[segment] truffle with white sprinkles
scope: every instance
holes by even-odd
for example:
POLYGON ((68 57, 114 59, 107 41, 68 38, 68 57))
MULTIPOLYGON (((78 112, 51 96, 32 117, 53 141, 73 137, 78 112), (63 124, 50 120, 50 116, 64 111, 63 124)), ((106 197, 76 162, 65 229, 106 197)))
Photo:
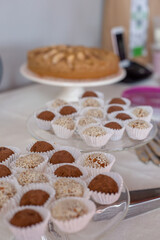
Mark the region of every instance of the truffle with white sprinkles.
POLYGON ((92 123, 97 123, 96 119, 95 119, 92 117, 83 117, 79 119, 78 124, 80 126, 84 126, 88 125, 92 123))
POLYGON ((71 179, 61 178, 62 179, 58 179, 54 184, 54 188, 56 192, 55 196, 56 198, 57 199, 65 197, 72 197, 70 196, 78 197, 82 197, 84 192, 83 186, 78 182, 75 180, 71 179))
POLYGON ((82 106, 85 107, 100 107, 101 106, 99 102, 99 101, 93 98, 88 98, 83 101, 82 102, 82 106))
POLYGON ((102 136, 106 135, 106 132, 102 127, 98 126, 94 126, 86 128, 83 132, 84 135, 93 136, 95 137, 102 136))
POLYGON ((62 126, 70 130, 73 130, 75 128, 75 124, 73 118, 69 117, 59 117, 61 118, 57 118, 53 123, 53 124, 62 126))
POLYGON ((5 203, 16 194, 16 190, 14 186, 9 182, 5 181, 7 182, 4 181, 0 181, 0 208, 2 208, 5 203))
POLYGON ((44 161, 44 158, 39 154, 29 154, 25 156, 22 156, 16 160, 16 164, 15 162, 16 167, 29 168, 34 168, 38 166, 38 165, 44 161))
POLYGON ((51 105, 53 108, 57 108, 66 104, 67 104, 67 102, 61 99, 56 99, 54 102, 53 101, 51 105))
POLYGON ((91 154, 85 159, 83 165, 84 163, 84 167, 88 167, 99 168, 103 168, 107 167, 108 163, 108 160, 106 156, 104 155, 106 154, 100 153, 95 153, 91 154))
POLYGON ((103 118, 104 116, 104 114, 102 110, 98 108, 92 108, 94 109, 89 109, 85 114, 85 116, 88 116, 98 118, 103 118))
POLYGON ((149 113, 147 110, 140 107, 138 107, 134 109, 132 113, 138 118, 146 117, 150 114, 149 113))
POLYGON ((35 183, 44 183, 49 182, 48 177, 47 179, 46 175, 41 172, 36 171, 32 169, 33 170, 29 170, 19 173, 19 176, 18 174, 17 179, 20 185, 24 186, 28 184, 35 183))
POLYGON ((139 120, 135 120, 128 123, 128 126, 132 127, 132 128, 145 129, 149 128, 149 126, 148 122, 144 121, 145 120, 141 120, 137 119, 139 120))

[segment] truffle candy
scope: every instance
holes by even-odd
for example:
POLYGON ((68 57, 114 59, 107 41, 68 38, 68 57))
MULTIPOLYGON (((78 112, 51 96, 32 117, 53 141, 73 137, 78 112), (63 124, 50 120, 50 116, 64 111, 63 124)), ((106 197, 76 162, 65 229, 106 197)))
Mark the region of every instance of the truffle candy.
POLYGON ((33 152, 45 152, 49 151, 54 150, 54 148, 50 143, 43 141, 38 141, 31 147, 30 151, 33 152))
POLYGON ((60 113, 62 115, 70 115, 77 112, 77 111, 74 107, 70 106, 65 106, 61 108, 60 113))
POLYGON ((53 164, 67 163, 71 163, 75 162, 75 161, 74 157, 67 151, 65 150, 62 150, 55 152, 50 159, 50 163, 53 164))
POLYGON ((17 179, 20 185, 24 186, 28 184, 35 183, 45 183, 49 181, 47 177, 41 172, 36 171, 32 169, 31 170, 27 170, 23 172, 22 172, 18 175, 17 179))
POLYGON ((5 203, 16 194, 16 190, 14 186, 10 182, 6 181, 0 181, 0 208, 2 208, 5 203))
POLYGON ((53 101, 55 102, 52 103, 52 107, 55 108, 57 108, 63 105, 67 104, 67 102, 61 99, 57 99, 53 101))
POLYGON ((92 117, 83 117, 79 119, 78 124, 79 126, 83 126, 88 125, 92 123, 97 123, 97 121, 92 117))
POLYGON ((92 91, 85 91, 87 92, 83 93, 82 98, 89 97, 98 97, 96 93, 92 91))
POLYGON ((73 130, 75 126, 74 120, 70 117, 63 116, 65 117, 61 117, 55 120, 54 123, 55 125, 59 125, 66 128, 70 130, 73 130))
POLYGON ((39 113, 37 117, 38 118, 42 120, 48 121, 52 121, 54 119, 55 115, 55 114, 50 111, 42 111, 44 112, 39 113))
POLYGON ((128 123, 128 127, 129 126, 133 128, 144 129, 146 129, 150 127, 149 123, 143 120, 137 119, 138 120, 134 120, 128 123))
POLYGON ((4 161, 8 158, 13 154, 15 153, 10 149, 6 147, 0 147, 0 162, 4 161))
POLYGON ((116 116, 116 118, 122 120, 123 121, 127 120, 132 119, 131 116, 125 113, 118 113, 116 116))
POLYGON ((102 110, 98 108, 92 108, 88 110, 85 114, 85 116, 89 117, 102 118, 104 117, 104 114, 102 110))
POLYGON ((140 118, 146 117, 150 114, 149 113, 147 110, 140 107, 138 107, 134 109, 132 113, 137 117, 140 118))
POLYGON ((27 168, 25 169, 30 168, 34 168, 41 164, 44 160, 44 159, 40 154, 34 153, 33 154, 29 154, 24 156, 19 157, 16 161, 15 164, 16 167, 27 168))
POLYGON ((11 224, 17 227, 26 227, 34 225, 39 223, 43 221, 42 217, 41 216, 37 211, 30 209, 26 209, 19 211, 16 213, 14 215, 11 219, 10 222, 11 224))
POLYGON ((95 191, 107 194, 112 194, 112 193, 114 194, 118 192, 118 186, 116 182, 110 177, 106 175, 101 174, 97 175, 95 178, 94 177, 91 181, 88 186, 88 187, 91 191, 95 191))
POLYGON ((5 177, 6 177, 12 174, 9 168, 4 165, 0 165, 0 178, 5 177))
POLYGON ((107 167, 108 163, 108 160, 106 156, 104 155, 106 154, 100 153, 92 153, 94 154, 90 154, 84 161, 84 167, 88 167, 99 168, 103 168, 107 167))
POLYGON ((82 176, 82 173, 79 168, 72 165, 64 165, 59 167, 55 170, 54 174, 58 177, 78 177, 82 176))
POLYGON ((123 107, 119 106, 110 106, 107 111, 108 115, 109 114, 116 111, 123 111, 124 110, 123 107))
POLYGON ((121 98, 115 98, 111 99, 112 100, 108 103, 111 104, 119 104, 126 105, 126 102, 121 98))
POLYGON ((31 190, 27 192, 22 196, 22 197, 20 201, 20 204, 18 205, 23 206, 31 205, 38 206, 42 206, 46 203, 49 198, 49 194, 46 192, 42 190, 31 190))
POLYGON ((98 100, 92 98, 88 98, 86 99, 82 102, 82 106, 85 107, 100 107, 101 105, 98 100))
POLYGON ((107 134, 107 133, 102 127, 96 126, 91 126, 93 127, 89 127, 84 130, 83 133, 85 135, 96 137, 103 136, 107 134))
POLYGON ((106 123, 104 126, 108 128, 110 128, 116 130, 122 129, 122 127, 119 123, 115 122, 108 122, 110 123, 106 123))

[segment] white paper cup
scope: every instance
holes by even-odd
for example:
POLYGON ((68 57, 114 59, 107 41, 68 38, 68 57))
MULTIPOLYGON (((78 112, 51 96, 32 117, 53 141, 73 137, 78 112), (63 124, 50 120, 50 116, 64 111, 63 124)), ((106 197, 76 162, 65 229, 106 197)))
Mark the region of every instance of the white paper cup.
POLYGON ((52 213, 51 216, 52 220, 61 231, 68 233, 74 233, 79 231, 86 227, 86 226, 92 218, 95 213, 96 209, 96 208, 95 204, 91 201, 86 199, 80 198, 75 198, 69 197, 71 198, 66 198, 60 199, 54 202, 51 208, 51 213, 52 211, 52 209, 59 203, 67 200, 70 199, 70 200, 75 199, 82 202, 87 208, 88 212, 82 216, 81 216, 77 218, 72 219, 64 221, 53 218, 52 213))
MULTIPOLYGON (((70 138, 73 134, 75 130, 76 126, 75 121, 74 123, 75 125, 73 129, 72 130, 67 128, 64 126, 58 125, 60 124, 55 124, 55 122, 58 118, 62 118, 60 117, 55 118, 51 123, 51 126, 56 136, 58 136, 60 138, 66 139, 70 138)), ((63 119, 63 116, 62 117, 63 119)))
POLYGON ((104 100, 100 98, 94 97, 88 97, 80 99, 80 106, 81 108, 92 107, 99 107, 103 108, 104 106, 104 100), (95 102, 96 106, 92 103, 95 102))
POLYGON ((56 144, 56 143, 49 141, 44 141, 52 145, 54 149, 46 152, 31 152, 30 150, 32 147, 37 141, 33 141, 35 142, 31 142, 31 143, 27 145, 26 150, 27 152, 31 153, 35 153, 46 154, 49 158, 54 152, 54 151, 58 149, 59 145, 56 144))
POLYGON ((9 164, 16 159, 18 159, 16 158, 20 155, 21 151, 19 148, 10 146, 3 146, 5 147, 12 150, 14 153, 15 154, 10 155, 7 159, 1 162, 3 164, 4 163, 8 163, 9 164))
POLYGON ((49 174, 53 179, 58 178, 60 177, 53 173, 57 170, 56 169, 64 165, 69 165, 74 166, 78 168, 79 168, 79 169, 82 173, 83 174, 79 177, 71 177, 69 178, 77 179, 79 178, 83 180, 87 178, 88 177, 88 173, 86 169, 85 168, 78 165, 74 163, 75 164, 64 163, 62 164, 57 164, 50 166, 47 170, 47 174, 49 174))
POLYGON ((115 156, 111 154, 102 152, 91 152, 87 153, 82 154, 82 156, 78 159, 77 164, 83 167, 88 171, 88 175, 91 176, 92 176, 106 172, 109 172, 111 169, 115 161, 115 156), (105 155, 107 159, 107 163, 108 163, 106 167, 102 167, 96 168, 94 167, 84 166, 84 162, 88 156, 94 154, 94 153, 103 154, 105 155))
POLYGON ((14 203, 15 201, 15 206, 20 206, 20 202, 23 195, 27 193, 28 191, 35 190, 42 190, 48 193, 49 195, 49 196, 48 200, 44 203, 43 207, 44 207, 48 208, 54 199, 55 195, 55 191, 49 184, 45 183, 33 183, 28 185, 27 185, 22 188, 21 187, 21 191, 18 191, 16 195, 13 198, 14 203))
MULTIPOLYGON (((55 151, 55 153, 60 151, 64 150, 68 152, 72 155, 75 160, 73 163, 76 163, 78 158, 81 156, 81 153, 79 149, 73 147, 61 146, 63 147, 59 147, 59 149, 55 151)), ((52 156, 51 156, 48 161, 49 166, 51 166, 56 165, 51 163, 50 164, 50 160, 52 156)))
MULTIPOLYGON (((82 198, 84 198, 89 199, 91 195, 91 194, 85 182, 85 181, 82 180, 78 178, 79 179, 75 178, 74 179, 72 178, 59 177, 55 179, 53 179, 53 184, 52 185, 55 191, 55 200, 56 198, 56 190, 54 186, 54 185, 58 180, 63 179, 70 179, 75 181, 76 182, 80 183, 82 185, 84 192, 83 190, 83 194, 82 198)), ((75 196, 71 195, 73 196, 71 197, 77 197, 75 196)))
POLYGON ((99 120, 104 120, 106 116, 106 114, 103 108, 97 107, 85 107, 87 108, 83 108, 80 112, 81 117, 82 116, 89 117, 87 116, 92 117, 99 120), (88 115, 88 111, 91 111, 89 110, 93 110, 97 111, 95 110, 99 111, 99 109, 102 113, 100 117, 98 115, 94 115, 94 112, 92 115, 88 115))
POLYGON ((132 108, 130 111, 136 118, 150 122, 153 114, 153 108, 149 106, 139 106, 132 108), (135 115, 134 112, 135 108, 136 110, 137 108, 141 108, 149 113, 148 114, 148 115, 144 117, 140 117, 135 115))
MULTIPOLYGON (((98 91, 93 91, 95 94, 96 92, 97 98, 104 99, 104 94, 102 92, 98 91)), ((83 94, 87 91, 83 92, 84 93, 80 95, 80 100, 81 98, 84 99, 85 98, 89 98, 87 97, 83 97, 83 98, 82 97, 83 95, 83 94)))
POLYGON ((10 166, 11 166, 12 171, 16 173, 17 172, 21 172, 26 170, 33 169, 39 171, 43 171, 46 167, 48 160, 48 156, 45 154, 40 153, 36 153, 32 152, 34 153, 28 153, 20 155, 19 158, 18 158, 14 161, 12 162, 10 166), (24 157, 29 155, 31 154, 37 154, 43 157, 44 161, 43 159, 43 163, 42 161, 37 167, 31 168, 25 167, 27 168, 19 167, 16 166, 16 162, 20 157, 24 157))
MULTIPOLYGON (((109 205, 117 201, 119 198, 120 197, 123 186, 123 180, 121 176, 117 173, 113 172, 107 172, 109 173, 104 173, 102 174, 110 177, 117 183, 118 187, 118 192, 114 194, 115 193, 109 194, 107 194, 95 191, 91 191, 91 196, 94 201, 102 205, 109 205)), ((91 181, 96 177, 96 175, 91 177, 86 180, 87 186, 88 186, 91 181)))
POLYGON ((103 122, 103 126, 108 123, 112 122, 116 122, 120 124, 122 128, 120 129, 113 129, 105 127, 107 130, 108 131, 114 132, 113 133, 113 135, 112 135, 110 140, 114 141, 118 141, 118 140, 122 139, 125 129, 125 128, 122 124, 122 122, 117 119, 118 120, 113 119, 115 120, 107 121, 103 122))
POLYGON ((149 126, 148 128, 144 128, 142 129, 130 127, 128 124, 134 120, 130 120, 132 121, 128 121, 126 125, 126 131, 129 137, 130 138, 136 140, 142 140, 146 138, 147 138, 147 137, 149 134, 153 126, 150 122, 147 122, 149 126))
MULTIPOLYGON (((118 105, 125 106, 128 108, 129 106, 130 108, 131 102, 128 98, 119 97, 123 100, 125 100, 123 101, 127 104, 120 104, 118 105)), ((110 98, 112 99, 109 99, 106 101, 106 105, 115 105, 117 103, 113 103, 111 104, 110 101, 114 98, 110 98)))
POLYGON ((81 137, 86 143, 88 146, 97 147, 101 147, 107 144, 107 143, 113 134, 114 133, 110 131, 106 131, 108 130, 102 126, 94 124, 90 124, 92 125, 89 125, 81 130, 79 133, 81 137), (90 128, 91 127, 100 127, 105 130, 106 134, 105 135, 97 136, 98 137, 94 136, 89 136, 85 134, 84 135, 84 131, 88 128, 90 128))
POLYGON ((41 239, 41 236, 43 236, 47 228, 47 226, 50 216, 50 211, 43 207, 29 206, 25 206, 27 207, 18 207, 12 210, 6 215, 5 220, 6 223, 8 227, 11 231, 17 240, 37 240, 41 239), (23 210, 26 209, 31 209, 37 211, 41 216, 43 220, 43 221, 37 224, 31 226, 25 227, 17 227, 13 225, 9 222, 11 220, 15 213, 16 213, 19 211, 23 210))
POLYGON ((48 108, 44 109, 40 109, 38 110, 34 113, 34 117, 36 121, 36 123, 39 128, 48 131, 46 130, 51 130, 51 123, 52 119, 51 121, 39 119, 37 116, 42 112, 44 111, 48 111, 52 112, 56 117, 58 114, 56 111, 48 109, 48 108))

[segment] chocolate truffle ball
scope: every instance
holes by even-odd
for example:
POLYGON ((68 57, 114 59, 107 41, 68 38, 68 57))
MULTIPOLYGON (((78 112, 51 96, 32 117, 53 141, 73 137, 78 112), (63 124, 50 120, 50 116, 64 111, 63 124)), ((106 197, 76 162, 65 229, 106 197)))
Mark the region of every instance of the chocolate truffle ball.
POLYGON ((77 112, 77 111, 74 107, 70 106, 65 106, 61 108, 60 113, 62 115, 70 115, 77 112))
POLYGON ((45 152, 49 151, 54 150, 54 148, 50 143, 43 141, 38 141, 31 147, 30 151, 33 152, 45 152))
POLYGON ((82 98, 89 97, 98 97, 96 93, 92 91, 86 91, 82 96, 82 98))
POLYGON ((124 113, 120 113, 116 115, 116 118, 124 121, 127 120, 132 119, 131 116, 127 115, 129 114, 124 113))
POLYGON ((4 165, 0 165, 0 178, 9 176, 10 174, 11 176, 11 172, 9 168, 4 165))
POLYGON ((108 103, 111 104, 119 104, 126 105, 126 102, 121 98, 115 98, 111 99, 112 100, 108 103))
POLYGON ((123 107, 119 106, 110 106, 107 111, 108 115, 109 114, 116 111, 123 111, 124 110, 123 107))
POLYGON ((43 221, 41 216, 37 211, 30 209, 25 209, 20 211, 19 211, 16 213, 15 214, 10 221, 11 224, 17 227, 25 227, 34 225, 43 221))
POLYGON ((118 186, 116 182, 110 177, 102 174, 97 175, 95 178, 94 177, 91 181, 88 186, 88 187, 91 191, 95 191, 107 194, 111 194, 114 193, 114 194, 118 192, 118 186))
POLYGON ((60 151, 55 152, 50 159, 50 163, 53 164, 69 163, 71 163, 75 162, 75 159, 73 157, 68 151, 64 150, 60 150, 60 151))
POLYGON ((15 153, 10 149, 5 147, 0 147, 0 162, 4 161, 13 154, 15 153))
POLYGON ((37 118, 42 119, 40 120, 51 121, 54 119, 55 115, 55 114, 50 111, 45 111, 41 112, 40 114, 38 114, 37 118))
POLYGON ((59 177, 78 177, 82 176, 82 173, 79 168, 76 167, 71 165, 64 165, 59 167, 55 170, 54 174, 59 177))
POLYGON ((105 127, 118 130, 118 129, 122 129, 122 127, 119 123, 115 122, 111 122, 107 123, 104 125, 105 127))
POLYGON ((31 190, 27 192, 22 196, 22 197, 20 201, 20 204, 18 205, 23 206, 31 205, 38 206, 43 206, 49 198, 49 194, 46 192, 42 190, 31 190))

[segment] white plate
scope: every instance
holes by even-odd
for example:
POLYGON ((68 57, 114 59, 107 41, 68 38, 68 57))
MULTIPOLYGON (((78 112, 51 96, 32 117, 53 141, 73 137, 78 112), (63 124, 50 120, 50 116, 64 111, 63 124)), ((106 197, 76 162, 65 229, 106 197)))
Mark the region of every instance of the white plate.
POLYGON ((85 80, 79 79, 73 80, 58 78, 45 77, 41 77, 37 75, 31 71, 27 68, 27 64, 25 63, 20 67, 20 71, 22 75, 26 78, 30 80, 38 83, 56 86, 67 87, 74 87, 72 86, 79 87, 92 87, 97 86, 108 85, 113 84, 122 80, 126 75, 126 71, 122 68, 120 68, 119 73, 105 78, 97 79, 90 79, 83 81, 85 80))

